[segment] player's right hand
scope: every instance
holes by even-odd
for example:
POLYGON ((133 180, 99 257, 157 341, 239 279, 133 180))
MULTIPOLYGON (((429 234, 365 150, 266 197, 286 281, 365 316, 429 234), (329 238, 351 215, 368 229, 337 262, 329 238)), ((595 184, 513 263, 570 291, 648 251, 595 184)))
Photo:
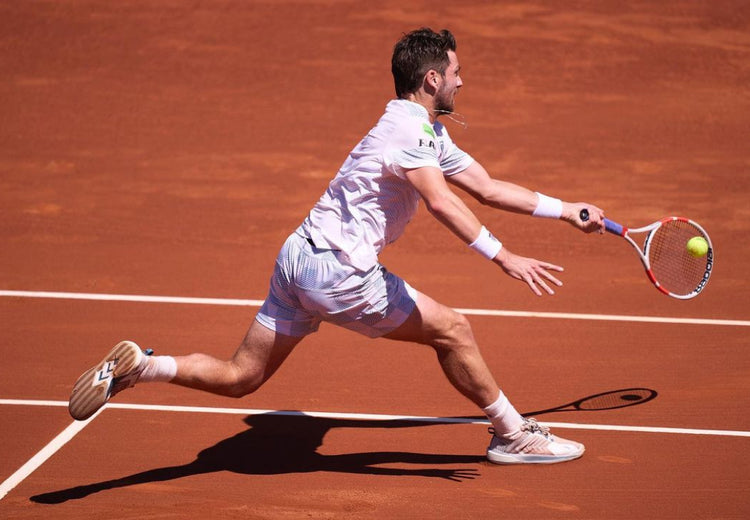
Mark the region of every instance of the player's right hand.
POLYGON ((561 219, 566 221, 575 227, 587 233, 598 232, 602 235, 605 231, 604 216, 604 211, 594 205, 582 202, 578 203, 572 203, 564 202, 561 219), (581 218, 581 210, 588 210, 589 219, 584 222, 581 218))

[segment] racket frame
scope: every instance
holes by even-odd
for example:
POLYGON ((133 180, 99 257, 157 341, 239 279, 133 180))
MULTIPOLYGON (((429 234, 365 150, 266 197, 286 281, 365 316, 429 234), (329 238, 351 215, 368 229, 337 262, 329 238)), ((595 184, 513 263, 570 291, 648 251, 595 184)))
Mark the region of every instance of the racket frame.
POLYGON ((647 276, 654 286, 665 295, 675 298, 685 300, 693 298, 701 292, 707 283, 711 275, 714 260, 713 255, 713 246, 708 234, 699 224, 685 217, 670 216, 643 227, 631 229, 607 218, 604 219, 605 229, 609 232, 623 238, 631 244, 637 252, 645 269, 647 276), (687 294, 678 294, 670 292, 661 285, 654 275, 649 260, 649 255, 653 237, 657 230, 664 224, 672 221, 680 221, 690 224, 699 230, 708 244, 708 250, 706 254, 706 268, 701 280, 694 290, 687 294), (648 233, 644 241, 643 249, 631 238, 630 233, 648 233))

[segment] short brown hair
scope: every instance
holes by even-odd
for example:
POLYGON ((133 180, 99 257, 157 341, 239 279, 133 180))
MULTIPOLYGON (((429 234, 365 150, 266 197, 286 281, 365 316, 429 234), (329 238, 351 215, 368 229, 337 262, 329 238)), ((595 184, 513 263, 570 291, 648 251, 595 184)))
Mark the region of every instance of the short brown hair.
POLYGON ((437 33, 428 28, 421 28, 404 35, 395 45, 392 58, 392 70, 397 98, 403 98, 419 89, 426 73, 433 69, 444 75, 449 63, 448 51, 456 51, 455 37, 445 28, 437 33))

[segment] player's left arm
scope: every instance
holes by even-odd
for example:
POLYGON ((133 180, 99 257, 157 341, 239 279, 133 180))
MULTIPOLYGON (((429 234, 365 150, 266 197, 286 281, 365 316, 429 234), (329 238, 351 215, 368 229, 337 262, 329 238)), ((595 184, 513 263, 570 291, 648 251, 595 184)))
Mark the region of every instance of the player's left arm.
MULTIPOLYGON (((541 200, 545 196, 513 183, 492 178, 479 162, 473 161, 466 169, 454 175, 446 177, 449 182, 468 193, 484 205, 503 210, 522 214, 533 215, 545 201, 541 200)), ((561 201, 559 218, 588 233, 595 231, 604 232, 604 212, 592 204, 580 202, 576 203, 561 201), (582 209, 588 209, 590 217, 586 222, 581 220, 580 213, 582 209)), ((546 203, 554 203, 558 200, 547 197, 546 203)), ((553 207, 553 216, 557 216, 553 207)))
POLYGON ((426 166, 405 171, 405 178, 420 194, 429 212, 439 221, 470 246, 498 265, 511 277, 526 283, 536 295, 541 296, 543 290, 549 294, 555 294, 550 285, 563 285, 552 273, 562 271, 561 267, 550 263, 513 254, 485 229, 473 213, 449 187, 441 170, 437 168, 426 166), (480 248, 479 243, 485 244, 480 248))

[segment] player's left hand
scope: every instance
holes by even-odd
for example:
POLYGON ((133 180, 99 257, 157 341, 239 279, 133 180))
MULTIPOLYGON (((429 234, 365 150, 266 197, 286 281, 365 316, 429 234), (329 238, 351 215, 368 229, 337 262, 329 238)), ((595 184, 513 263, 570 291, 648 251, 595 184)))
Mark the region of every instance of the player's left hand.
POLYGON ((596 231, 602 234, 605 232, 604 217, 604 211, 597 207, 591 204, 581 202, 577 203, 573 203, 563 202, 563 210, 561 219, 566 221, 575 227, 587 233, 591 233, 596 231), (586 221, 581 221, 581 210, 587 209, 590 218, 586 221))
POLYGON ((557 265, 531 258, 519 256, 512 253, 503 247, 494 260, 509 276, 526 283, 533 292, 538 296, 543 296, 542 289, 549 295, 556 294, 550 285, 563 286, 562 282, 554 276, 551 272, 562 272, 563 268, 557 265))

